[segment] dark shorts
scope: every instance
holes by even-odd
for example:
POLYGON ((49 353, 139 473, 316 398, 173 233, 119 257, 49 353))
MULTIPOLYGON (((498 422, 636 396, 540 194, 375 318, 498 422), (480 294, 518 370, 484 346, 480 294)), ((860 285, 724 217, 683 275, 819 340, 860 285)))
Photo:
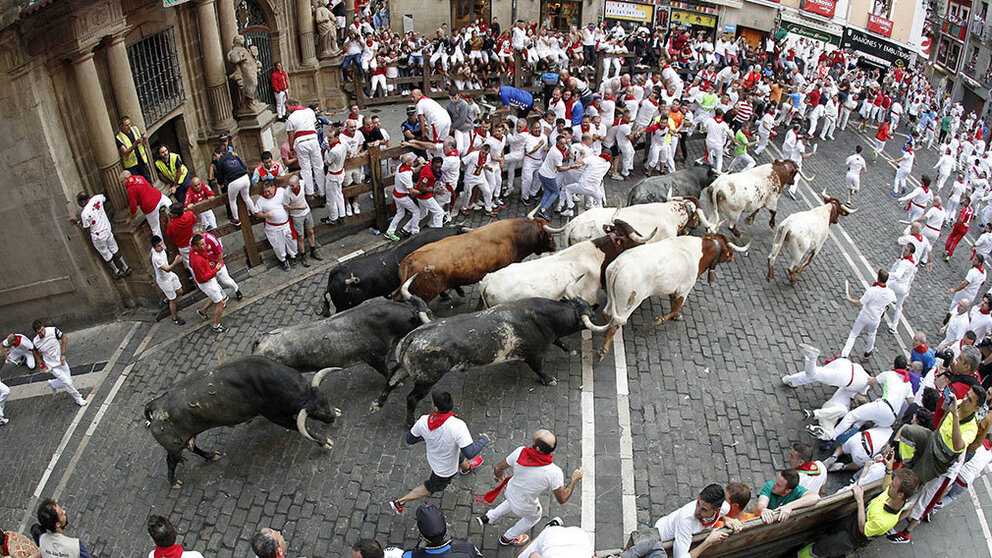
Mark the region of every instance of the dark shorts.
POLYGON ((440 477, 432 472, 429 479, 424 484, 425 488, 432 494, 434 494, 443 491, 452 481, 455 475, 448 477, 440 477))
POLYGON ((618 156, 620 152, 618 145, 618 144, 615 143, 614 145, 610 147, 610 152, 612 157, 614 157, 614 158, 618 156))

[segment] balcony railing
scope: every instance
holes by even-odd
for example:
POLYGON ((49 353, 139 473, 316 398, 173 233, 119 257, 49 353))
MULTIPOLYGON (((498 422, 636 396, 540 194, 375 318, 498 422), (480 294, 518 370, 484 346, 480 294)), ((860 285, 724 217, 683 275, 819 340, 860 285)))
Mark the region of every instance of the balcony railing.
POLYGON ((992 67, 988 68, 984 73, 978 73, 977 70, 978 63, 977 59, 973 59, 962 67, 962 72, 970 78, 983 86, 987 89, 992 89, 992 67))
POLYGON ((966 39, 967 29, 963 22, 957 22, 947 19, 943 19, 941 26, 941 30, 944 34, 955 38, 963 42, 966 39))

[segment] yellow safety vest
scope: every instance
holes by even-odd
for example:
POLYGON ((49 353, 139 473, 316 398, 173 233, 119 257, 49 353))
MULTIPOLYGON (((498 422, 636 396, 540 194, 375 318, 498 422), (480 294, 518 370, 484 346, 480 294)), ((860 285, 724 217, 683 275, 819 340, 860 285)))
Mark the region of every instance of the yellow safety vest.
MULTIPOLYGON (((140 152, 143 161, 147 163, 149 161, 144 144, 140 144, 137 149, 133 151, 128 155, 121 158, 125 169, 135 167, 138 163, 136 152, 140 152)), ((140 132, 133 124, 130 129, 133 137, 121 131, 118 132, 116 138, 126 149, 130 149, 136 136, 139 139, 141 136, 140 132)))
POLYGON ((155 165, 159 172, 168 178, 171 183, 182 184, 185 180, 189 170, 186 167, 181 161, 179 155, 175 153, 170 153, 168 163, 156 158, 155 165))

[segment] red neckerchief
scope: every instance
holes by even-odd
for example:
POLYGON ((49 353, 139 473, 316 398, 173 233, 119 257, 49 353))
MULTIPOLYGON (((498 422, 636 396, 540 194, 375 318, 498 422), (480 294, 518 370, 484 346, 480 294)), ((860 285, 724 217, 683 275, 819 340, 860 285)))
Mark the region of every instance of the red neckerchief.
POLYGON ((720 519, 721 515, 718 510, 711 519, 707 521, 700 520, 700 522, 704 528, 710 528, 720 519))
POLYGON ((600 153, 599 156, 603 159, 608 162, 612 162, 612 158, 609 154, 605 153, 600 153))
POLYGON ((433 431, 440 427, 450 418, 455 416, 455 412, 451 412, 447 413, 433 413, 429 414, 427 422, 429 430, 433 431))
POLYGON ((919 241, 922 241, 923 239, 922 234, 918 233, 916 233, 910 234, 919 241))
POLYGON ((445 156, 448 157, 453 156, 457 157, 458 155, 458 151, 457 149, 453 149, 450 151, 445 153, 445 156))
POLYGON ((980 309, 979 307, 979 312, 982 314, 988 315, 992 314, 992 310, 988 310, 988 311, 980 309))
POLYGON ((301 184, 298 183, 296 188, 292 190, 294 195, 299 195, 301 188, 301 184))
MULTIPOLYGON (((532 448, 526 447, 522 449, 515 465, 530 467, 544 466, 553 463, 553 454, 542 454, 532 448)), ((492 504, 506 486, 512 477, 508 476, 503 479, 494 489, 484 494, 478 494, 474 495, 474 502, 492 504)))
POLYGON ((561 153, 562 153, 563 159, 566 159, 568 156, 565 150, 566 149, 558 148, 561 153))
POLYGON ((871 286, 879 286, 883 288, 886 288, 886 284, 881 282, 876 282, 871 286))
POLYGON ((913 350, 921 355, 926 353, 929 349, 929 348, 928 344, 924 342, 919 345, 913 347, 913 350))
POLYGON ((417 100, 416 102, 418 105, 420 101, 426 98, 426 96, 425 95, 421 95, 417 100))
MULTIPOLYGON (((929 187, 925 185, 920 186, 925 193, 929 193, 929 187)), ((911 149, 906 151, 909 153, 913 153, 911 149)))
POLYGON ((398 173, 402 173, 405 172, 410 171, 413 169, 412 168, 405 164, 403 164, 398 167, 398 173))
POLYGON ((349 133, 346 128, 346 130, 344 130, 340 133, 350 138, 352 138, 354 137, 354 133, 353 132, 349 133))
POLYGON ((184 549, 178 544, 167 547, 160 547, 156 546, 153 552, 154 558, 181 558, 184 549))
POLYGON ((335 139, 333 143, 329 144, 328 149, 332 149, 333 148, 341 142, 337 139, 335 139))
POLYGON ((305 109, 306 107, 300 105, 296 105, 291 111, 292 112, 296 112, 296 111, 305 109))
POLYGON ((808 474, 811 476, 816 476, 821 475, 822 471, 816 464, 816 462, 809 462, 795 468, 796 471, 808 474))
POLYGON ((911 378, 910 374, 907 370, 903 369, 894 369, 893 372, 897 374, 901 378, 904 383, 910 382, 911 378))
POLYGON ((943 210, 942 206, 935 204, 934 207, 938 209, 943 210))
POLYGON ((591 129, 591 125, 581 125, 580 128, 583 133, 587 132, 591 129))
POLYGON ((910 261, 910 262, 915 264, 915 261, 911 254, 908 256, 902 258, 902 259, 910 261))
POLYGON ((719 123, 722 123, 723 121, 722 117, 720 116, 715 116, 714 119, 715 120, 719 123))
POLYGON ((983 265, 978 265, 974 267, 979 270, 982 274, 985 274, 985 271, 983 265))

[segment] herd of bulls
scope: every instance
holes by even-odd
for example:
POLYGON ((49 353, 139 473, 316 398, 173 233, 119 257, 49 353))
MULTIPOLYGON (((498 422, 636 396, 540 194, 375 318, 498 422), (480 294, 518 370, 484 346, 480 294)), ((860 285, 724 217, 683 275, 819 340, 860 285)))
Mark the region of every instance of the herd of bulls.
MULTIPOLYGON (((742 213, 769 209, 773 228, 778 195, 795 180, 798 170, 792 161, 777 161, 740 173, 718 175, 705 165, 642 181, 629 192, 627 207, 588 209, 559 229, 532 215, 496 221, 475 230, 460 226, 428 230, 390 248, 344 261, 330 271, 318 321, 271 331, 255 342, 251 355, 184 378, 145 407, 145 418, 155 439, 166 448, 169 480, 178 487, 175 470, 185 448, 210 461, 220 457, 196 447, 194 436, 212 427, 237 425, 259 415, 329 449, 332 441, 312 436, 306 426, 307 417, 330 424, 341 412, 332 407, 318 385, 326 374, 364 362, 383 375, 387 384, 370 409, 378 411, 393 389, 409 378, 414 384, 407 397, 407 423, 413 425, 418 404, 445 374, 512 361, 524 361, 546 386, 558 381, 543 370, 544 355, 552 344, 574 355, 563 339, 584 329, 608 333, 599 357, 608 353, 614 335, 647 297, 668 295, 672 311, 654 320, 657 325, 679 317, 685 298, 704 271, 712 283, 716 266, 749 249, 735 244, 718 230, 726 220, 737 237, 736 223, 742 213), (427 303, 473 284, 481 286, 477 311, 435 320, 427 303), (606 295, 603 326, 593 323, 601 289, 606 295), (709 201, 714 217, 708 220, 699 199, 709 201), (568 246, 558 252, 554 235, 562 234, 568 246), (686 234, 701 225, 707 229, 700 238, 686 234), (309 383, 301 372, 318 370, 309 383), (546 253, 550 255, 525 261, 528 256, 546 253)), ((784 246, 793 253, 789 274, 794 284, 802 268, 797 263, 809 252, 804 268, 823 244, 830 224, 853 210, 824 194, 824 206, 793 214, 779 225, 768 264, 768 280, 773 276, 774 259, 784 246)))

